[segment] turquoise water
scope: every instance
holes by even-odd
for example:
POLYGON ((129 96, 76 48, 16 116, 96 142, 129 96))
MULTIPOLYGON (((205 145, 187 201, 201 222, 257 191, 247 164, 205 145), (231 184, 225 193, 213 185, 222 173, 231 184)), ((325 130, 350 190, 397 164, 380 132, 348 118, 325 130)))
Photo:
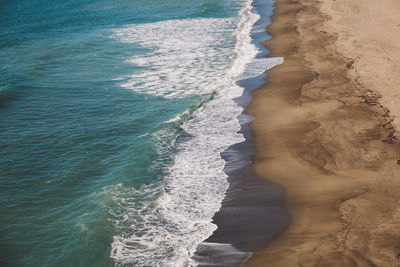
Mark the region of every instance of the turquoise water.
POLYGON ((174 0, 145 1, 141 0, 0 1, 0 184, 1 188, 0 249, 1 266, 177 266, 188 264, 197 244, 209 236, 215 228, 211 223, 211 217, 219 207, 227 186, 220 152, 230 145, 243 140, 236 117, 242 110, 232 99, 242 94, 235 82, 256 52, 248 41, 249 27, 258 19, 251 11, 250 2, 227 0, 178 1, 174 0))

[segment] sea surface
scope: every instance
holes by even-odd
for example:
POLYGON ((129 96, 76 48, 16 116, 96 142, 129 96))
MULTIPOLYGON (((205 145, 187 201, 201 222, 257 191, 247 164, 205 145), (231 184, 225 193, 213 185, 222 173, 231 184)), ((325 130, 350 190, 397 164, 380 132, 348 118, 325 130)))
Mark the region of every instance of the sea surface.
POLYGON ((192 257, 198 245, 217 229, 211 218, 219 209, 229 184, 223 170, 226 163, 220 154, 230 146, 244 141, 238 118, 244 109, 235 99, 242 95, 244 89, 236 82, 257 76, 282 59, 264 59, 251 38, 252 32, 266 30, 257 26, 260 17, 251 0, 70 0, 60 1, 38 0, 0 1, 0 266, 191 266, 196 264, 192 257))

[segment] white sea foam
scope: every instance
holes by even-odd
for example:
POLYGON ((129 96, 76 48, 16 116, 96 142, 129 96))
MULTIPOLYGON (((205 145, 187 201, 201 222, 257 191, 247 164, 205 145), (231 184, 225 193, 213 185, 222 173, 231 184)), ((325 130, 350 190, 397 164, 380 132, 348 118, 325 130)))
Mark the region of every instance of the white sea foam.
POLYGON ((205 94, 226 89, 224 93, 229 97, 241 96, 242 88, 231 88, 230 84, 242 74, 250 59, 254 59, 250 69, 246 70, 245 76, 239 78, 249 78, 259 75, 271 66, 282 63, 283 58, 254 58, 259 51, 251 42, 250 32, 254 23, 259 19, 259 15, 251 12, 251 5, 247 1, 245 6, 240 12, 240 21, 236 18, 209 18, 178 20, 171 20, 145 24, 131 25, 121 29, 114 30, 113 38, 125 43, 133 43, 142 46, 150 51, 146 53, 136 55, 126 61, 143 69, 125 77, 119 77, 122 87, 141 93, 167 97, 183 97, 193 94, 205 94), (235 25, 240 30, 233 33, 234 38, 229 38, 235 25))
MULTIPOLYGON (((213 216, 219 209, 228 185, 227 176, 223 171, 225 163, 220 154, 231 145, 244 141, 243 135, 238 133, 240 129, 238 117, 244 109, 235 103, 233 99, 243 94, 243 89, 235 84, 238 79, 254 77, 262 73, 265 69, 282 62, 282 58, 268 59, 254 59, 259 52, 251 42, 250 34, 253 25, 260 17, 252 11, 251 1, 247 0, 241 10, 239 19, 195 19, 166 21, 142 25, 132 25, 115 31, 113 37, 127 43, 136 43, 150 50, 147 53, 128 60, 137 66, 142 66, 143 70, 123 79, 121 86, 145 94, 159 95, 165 97, 179 97, 215 93, 215 97, 199 109, 181 127, 189 137, 177 144, 177 151, 174 164, 170 168, 164 182, 163 194, 159 194, 161 185, 154 185, 137 190, 121 187, 112 190, 118 192, 114 198, 123 211, 123 215, 116 215, 115 224, 120 233, 114 236, 111 255, 118 265, 151 266, 189 266, 196 265, 192 257, 198 245, 215 231, 216 226, 210 222, 213 216), (232 38, 232 45, 225 43, 232 38)), ((165 123, 172 123, 179 121, 181 117, 177 117, 165 123)), ((156 134, 164 137, 163 131, 156 134)))
POLYGON ((250 252, 244 252, 239 250, 232 245, 231 244, 203 242, 197 247, 199 254, 207 255, 208 256, 202 256, 196 255, 196 262, 204 266, 238 266, 238 262, 239 263, 243 262, 251 257, 252 253, 250 252), (208 255, 212 255, 211 257, 208 255))
POLYGON ((231 61, 234 44, 230 37, 232 30, 237 23, 235 18, 204 18, 200 19, 173 20, 137 25, 132 25, 114 31, 113 37, 124 43, 133 43, 149 49, 147 53, 135 56, 126 61, 138 67, 142 67, 142 71, 137 71, 133 74, 123 78, 121 86, 141 93, 167 97, 182 97, 192 94, 206 94, 218 89, 218 87, 223 86, 225 74, 231 61))
POLYGON ((240 79, 245 79, 252 78, 264 73, 267 70, 275 66, 280 64, 284 61, 283 57, 277 57, 273 58, 256 58, 252 60, 251 64, 248 65, 245 70, 240 77, 240 79))

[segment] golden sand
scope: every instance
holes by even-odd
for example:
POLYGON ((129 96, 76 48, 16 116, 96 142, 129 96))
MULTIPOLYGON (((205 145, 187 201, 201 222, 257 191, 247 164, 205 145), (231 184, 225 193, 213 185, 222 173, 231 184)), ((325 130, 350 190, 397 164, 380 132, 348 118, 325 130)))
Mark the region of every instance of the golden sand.
POLYGON ((331 0, 327 1, 307 0, 277 0, 273 22, 267 29, 275 38, 265 43, 272 52, 270 56, 284 56, 284 63, 268 71, 268 84, 253 93, 254 98, 247 112, 257 117, 251 125, 255 134, 256 156, 254 166, 259 175, 284 186, 287 192, 286 206, 294 219, 288 230, 263 250, 256 252, 245 266, 256 266, 286 267, 295 266, 400 266, 400 165, 396 164, 400 156, 400 146, 396 138, 394 125, 400 127, 400 107, 398 93, 400 96, 400 0, 331 0))

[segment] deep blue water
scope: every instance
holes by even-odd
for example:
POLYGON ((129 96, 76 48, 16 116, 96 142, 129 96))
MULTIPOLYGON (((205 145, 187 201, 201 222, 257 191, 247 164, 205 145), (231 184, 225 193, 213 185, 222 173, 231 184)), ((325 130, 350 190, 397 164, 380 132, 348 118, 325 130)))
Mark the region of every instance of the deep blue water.
POLYGON ((108 266, 121 265, 144 266, 179 266, 187 263, 195 246, 216 228, 209 223, 227 187, 219 153, 231 144, 242 141, 235 118, 242 110, 232 100, 238 93, 233 80, 242 70, 247 58, 235 50, 240 42, 240 21, 248 24, 249 14, 239 14, 246 1, 220 0, 111 0, 74 0, 60 1, 38 0, 0 1, 0 229, 0 262, 2 266, 108 266))

